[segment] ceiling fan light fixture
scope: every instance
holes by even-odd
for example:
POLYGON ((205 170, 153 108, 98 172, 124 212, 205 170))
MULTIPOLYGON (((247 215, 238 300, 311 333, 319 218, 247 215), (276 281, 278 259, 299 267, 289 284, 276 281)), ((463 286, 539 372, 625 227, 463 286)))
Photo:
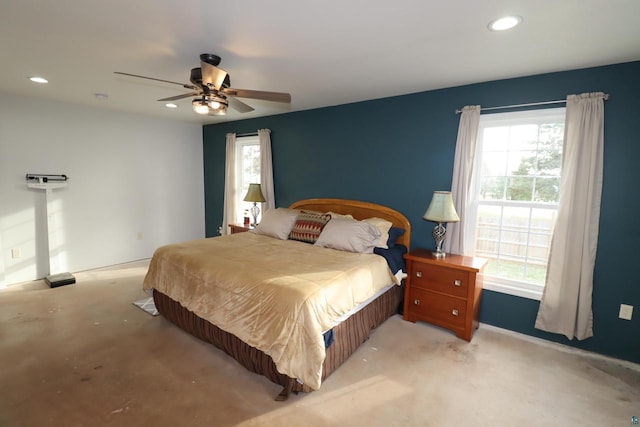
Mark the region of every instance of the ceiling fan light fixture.
POLYGON ((192 102, 193 110, 198 114, 204 115, 217 116, 226 115, 228 104, 225 98, 209 96, 211 97, 194 98, 192 102))
POLYGON ((226 114, 226 110, 228 106, 228 102, 225 98, 216 96, 210 96, 208 102, 210 109, 210 114, 221 115, 226 114))
POLYGON ((227 107, 227 105, 214 101, 214 102, 219 105, 215 108, 211 106, 210 107, 208 115, 213 116, 221 116, 226 115, 227 107))
POLYGON ((193 109, 197 114, 206 115, 210 114, 209 113, 209 106, 206 100, 198 98, 194 99, 193 99, 192 103, 193 109))

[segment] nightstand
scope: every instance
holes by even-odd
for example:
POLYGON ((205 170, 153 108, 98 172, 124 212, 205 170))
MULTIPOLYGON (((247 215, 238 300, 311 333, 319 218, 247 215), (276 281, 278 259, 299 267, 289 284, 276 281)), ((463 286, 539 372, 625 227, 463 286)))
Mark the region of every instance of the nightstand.
POLYGON ((246 232, 253 228, 248 225, 236 224, 229 224, 231 234, 246 232))
POLYGON ((475 330, 479 324, 479 315, 482 286, 482 271, 487 263, 487 259, 451 254, 447 254, 445 258, 437 259, 432 256, 432 251, 424 249, 417 249, 405 255, 408 276, 406 280, 404 310, 404 319, 413 322, 419 320, 428 322, 454 331, 458 337, 470 341, 475 330))

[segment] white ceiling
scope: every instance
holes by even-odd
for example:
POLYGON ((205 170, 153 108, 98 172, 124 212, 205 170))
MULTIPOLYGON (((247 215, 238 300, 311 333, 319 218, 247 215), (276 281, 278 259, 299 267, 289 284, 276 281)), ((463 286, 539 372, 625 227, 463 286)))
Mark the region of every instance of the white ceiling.
POLYGON ((279 0, 242 0, 221 2, 214 0, 2 0, 0 4, 0 91, 200 123, 214 123, 322 107, 498 79, 640 60, 640 0, 421 0, 327 0, 321 1, 279 0), (189 98, 178 101, 179 109, 169 110, 157 99, 189 92, 179 86, 115 75, 115 70, 188 84, 190 68, 199 66, 199 53, 213 53, 223 57, 220 66, 230 73, 233 88, 291 92, 292 105, 242 99, 256 110, 244 115, 231 110, 225 117, 203 117, 192 112, 189 98), (487 31, 488 21, 506 14, 522 15, 524 22, 513 30, 500 33, 487 31), (27 79, 35 74, 47 78, 50 84, 37 85, 27 79), (107 100, 96 99, 95 93, 109 94, 107 100))

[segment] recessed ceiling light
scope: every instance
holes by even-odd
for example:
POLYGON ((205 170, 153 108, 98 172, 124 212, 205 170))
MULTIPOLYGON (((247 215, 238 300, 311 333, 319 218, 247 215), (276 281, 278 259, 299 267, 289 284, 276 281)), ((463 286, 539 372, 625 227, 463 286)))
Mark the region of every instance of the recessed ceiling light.
POLYGON ((510 29, 518 25, 523 21, 522 17, 514 15, 515 16, 508 16, 500 18, 490 22, 488 25, 489 30, 494 31, 502 31, 510 29))
POLYGON ((34 76, 35 77, 30 77, 30 80, 37 83, 48 83, 48 79, 47 81, 45 78, 34 76))
POLYGON ((167 103, 164 105, 168 108, 172 108, 173 109, 178 108, 178 105, 173 103, 167 103))

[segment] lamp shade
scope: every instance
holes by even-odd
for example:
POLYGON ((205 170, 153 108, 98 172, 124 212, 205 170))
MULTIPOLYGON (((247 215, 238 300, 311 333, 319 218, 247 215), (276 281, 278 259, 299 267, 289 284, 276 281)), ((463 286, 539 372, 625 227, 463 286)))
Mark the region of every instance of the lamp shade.
POLYGON ((435 191, 429 206, 423 217, 426 220, 439 223, 456 222, 461 221, 456 211, 454 206, 451 192, 439 191, 435 191))
POLYGON ((250 202, 265 202, 266 200, 263 195, 261 189, 261 185, 256 183, 251 183, 248 190, 246 195, 243 200, 250 202))

